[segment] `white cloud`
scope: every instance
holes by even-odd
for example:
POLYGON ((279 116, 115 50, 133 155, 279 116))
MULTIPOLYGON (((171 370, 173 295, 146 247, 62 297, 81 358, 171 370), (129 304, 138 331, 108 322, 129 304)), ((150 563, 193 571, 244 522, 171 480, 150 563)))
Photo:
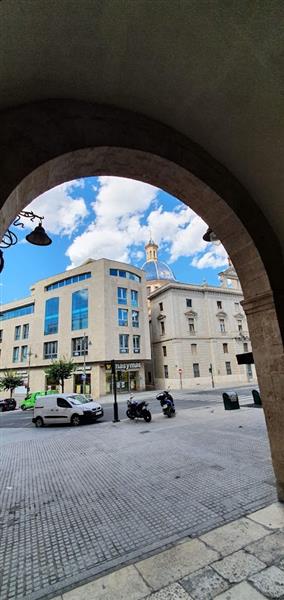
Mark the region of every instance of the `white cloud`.
MULTIPOLYGON (((65 235, 70 235, 75 232, 86 216, 88 212, 84 198, 81 197, 73 199, 71 194, 74 188, 84 188, 84 180, 80 179, 56 187, 46 192, 38 197, 31 203, 27 206, 25 210, 32 211, 41 216, 44 216, 43 226, 50 234, 65 235)), ((27 219, 23 219, 25 227, 32 228, 35 226, 27 219)), ((33 222, 38 224, 38 221, 33 222)))
POLYGON ((216 247, 216 246, 212 245, 204 254, 194 257, 191 263, 191 265, 200 269, 209 268, 216 268, 224 266, 228 264, 228 259, 226 251, 222 245, 216 247))

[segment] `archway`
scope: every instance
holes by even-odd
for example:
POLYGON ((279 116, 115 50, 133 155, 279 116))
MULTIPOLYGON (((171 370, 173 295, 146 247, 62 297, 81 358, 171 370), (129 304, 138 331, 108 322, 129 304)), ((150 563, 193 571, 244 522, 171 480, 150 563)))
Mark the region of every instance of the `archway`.
POLYGON ((284 372, 283 349, 284 327, 283 293, 279 285, 279 272, 283 272, 283 260, 279 243, 271 227, 250 196, 232 175, 198 146, 175 131, 141 116, 113 108, 65 100, 52 100, 24 106, 1 114, 0 121, 2 135, 0 196, 1 202, 0 234, 2 235, 16 214, 42 192, 71 179, 93 175, 114 175, 136 179, 156 185, 188 204, 212 227, 226 248, 238 273, 244 293, 244 308, 247 316, 265 413, 278 489, 279 500, 284 501, 284 450, 283 446, 284 412, 282 406, 282 385, 284 372))

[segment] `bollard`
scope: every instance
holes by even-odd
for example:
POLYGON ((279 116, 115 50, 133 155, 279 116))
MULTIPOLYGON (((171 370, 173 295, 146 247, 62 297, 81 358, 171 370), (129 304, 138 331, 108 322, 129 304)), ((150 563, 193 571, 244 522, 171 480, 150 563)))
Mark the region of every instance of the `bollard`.
POLYGON ((260 395, 258 391, 254 389, 253 391, 252 389, 252 394, 255 406, 262 406, 262 403, 260 395))
POLYGON ((224 409, 227 410, 233 410, 240 409, 240 407, 237 393, 235 392, 230 392, 228 393, 224 392, 222 396, 223 396, 224 409))

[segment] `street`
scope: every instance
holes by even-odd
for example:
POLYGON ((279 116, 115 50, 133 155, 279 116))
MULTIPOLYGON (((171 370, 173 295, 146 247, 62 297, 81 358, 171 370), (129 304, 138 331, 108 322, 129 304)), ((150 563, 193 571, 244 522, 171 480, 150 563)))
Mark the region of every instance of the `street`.
MULTIPOLYGON (((184 390, 172 391, 174 399, 177 412, 178 411, 190 408, 222 404, 222 395, 223 391, 228 391, 228 388, 216 389, 194 391, 184 390)), ((33 409, 25 411, 19 410, 0 413, 0 428, 26 428, 35 427, 32 423, 33 409)), ((137 400, 145 400, 149 403, 149 407, 152 414, 156 414, 161 413, 160 403, 156 400, 157 390, 149 392, 141 392, 134 395, 137 400)), ((104 415, 103 419, 99 419, 98 423, 112 421, 113 417, 113 400, 111 395, 100 400, 104 409, 104 415)), ((252 386, 242 386, 238 388, 234 388, 238 393, 240 405, 253 402, 251 392, 252 386)), ((129 394, 118 395, 118 411, 120 419, 126 419, 126 404, 129 394)), ((62 426, 53 426, 55 427, 63 427, 62 426)), ((256 385, 254 388, 258 389, 256 385)))

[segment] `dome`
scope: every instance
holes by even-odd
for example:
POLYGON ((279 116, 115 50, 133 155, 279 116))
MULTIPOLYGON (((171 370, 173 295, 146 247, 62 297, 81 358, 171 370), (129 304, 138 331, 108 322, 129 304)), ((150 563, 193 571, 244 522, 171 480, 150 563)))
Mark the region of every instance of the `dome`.
POLYGON ((176 279, 170 267, 165 263, 159 260, 147 260, 142 267, 146 274, 146 281, 157 280, 171 280, 175 281, 176 279))

